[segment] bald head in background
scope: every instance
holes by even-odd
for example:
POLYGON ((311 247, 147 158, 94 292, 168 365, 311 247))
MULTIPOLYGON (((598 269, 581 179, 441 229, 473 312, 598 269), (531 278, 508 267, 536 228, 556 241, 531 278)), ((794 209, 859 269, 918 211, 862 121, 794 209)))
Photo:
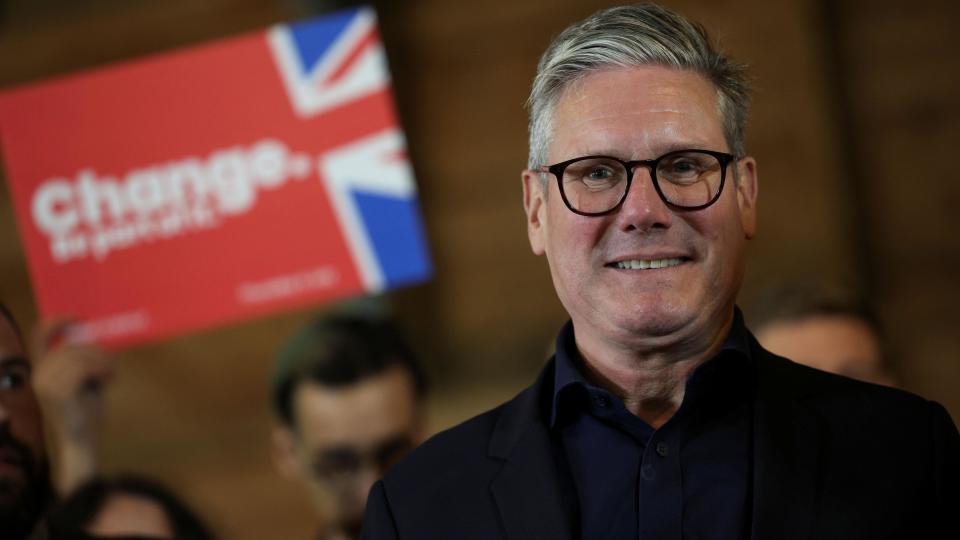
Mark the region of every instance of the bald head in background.
POLYGON ((815 368, 860 380, 895 387, 898 381, 887 365, 879 322, 866 302, 847 292, 808 285, 785 285, 766 291, 758 300, 755 315, 751 317, 757 339, 765 348, 777 354, 815 368))

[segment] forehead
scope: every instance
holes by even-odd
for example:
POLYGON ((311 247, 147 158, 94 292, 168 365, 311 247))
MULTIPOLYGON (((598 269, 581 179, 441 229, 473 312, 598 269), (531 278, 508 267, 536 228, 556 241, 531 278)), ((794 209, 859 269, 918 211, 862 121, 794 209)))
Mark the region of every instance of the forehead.
POLYGON ((365 446, 376 443, 387 437, 410 432, 415 429, 418 411, 417 399, 412 378, 406 369, 395 366, 350 386, 330 387, 309 381, 301 383, 294 392, 294 415, 297 433, 306 444, 313 446, 328 444, 350 444, 365 446))
POLYGON ((696 72, 659 66, 600 69, 569 85, 561 94, 553 111, 551 159, 561 159, 589 153, 620 153, 623 158, 646 159, 680 147, 694 147, 718 150, 726 150, 716 88, 706 78, 696 72))
POLYGON ((121 493, 116 493, 109 496, 106 502, 99 511, 90 527, 93 534, 108 536, 124 536, 169 537, 173 532, 164 510, 158 503, 147 497, 133 494, 121 493))

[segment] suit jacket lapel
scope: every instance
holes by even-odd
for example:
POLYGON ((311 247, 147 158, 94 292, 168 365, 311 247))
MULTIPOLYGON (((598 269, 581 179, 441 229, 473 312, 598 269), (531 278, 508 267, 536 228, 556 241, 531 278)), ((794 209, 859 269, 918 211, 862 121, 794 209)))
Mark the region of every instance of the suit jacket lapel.
POLYGON ((816 417, 802 402, 805 372, 791 363, 764 350, 754 340, 752 353, 758 362, 758 397, 755 409, 752 536, 753 540, 777 539, 796 540, 812 538, 812 526, 815 516, 819 462, 820 430, 816 417))
POLYGON ((551 393, 553 385, 553 361, 550 360, 534 385, 522 393, 505 408, 495 430, 488 450, 491 457, 504 460, 503 468, 491 484, 491 490, 509 540, 570 540, 576 520, 576 496, 567 470, 552 441, 542 407, 544 396, 551 393))

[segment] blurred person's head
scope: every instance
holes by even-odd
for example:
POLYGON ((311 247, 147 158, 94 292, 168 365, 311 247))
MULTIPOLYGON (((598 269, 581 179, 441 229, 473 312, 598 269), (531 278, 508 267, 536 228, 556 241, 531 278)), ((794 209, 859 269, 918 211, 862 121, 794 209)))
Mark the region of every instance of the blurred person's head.
POLYGON ((348 536, 358 536, 367 494, 373 483, 396 461, 420 442, 422 423, 423 376, 414 355, 395 326, 386 320, 352 315, 329 315, 316 320, 296 333, 280 352, 272 383, 272 402, 279 422, 273 436, 276 462, 283 475, 302 481, 308 489, 314 509, 326 528, 348 536))
POLYGON ((97 478, 82 485, 51 511, 49 522, 52 539, 63 538, 145 538, 191 540, 208 540, 214 537, 200 519, 179 499, 170 491, 156 482, 138 476, 126 475, 110 479, 97 478))
POLYGON ((43 512, 51 494, 48 464, 45 450, 41 412, 30 383, 31 371, 20 330, 8 309, 0 302, 0 531, 4 532, 3 538, 23 538, 32 531, 43 512))
POLYGON ((845 291, 799 284, 789 284, 773 288, 761 294, 756 301, 756 309, 751 311, 751 325, 759 342, 770 351, 811 367, 878 384, 895 385, 896 379, 886 364, 881 330, 878 320, 868 303, 845 291))

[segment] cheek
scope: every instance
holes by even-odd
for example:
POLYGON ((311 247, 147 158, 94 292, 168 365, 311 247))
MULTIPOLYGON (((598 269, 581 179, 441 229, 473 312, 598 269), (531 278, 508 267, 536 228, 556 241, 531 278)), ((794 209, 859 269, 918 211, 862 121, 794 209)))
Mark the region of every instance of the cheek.
POLYGON ((22 400, 21 402, 10 408, 11 416, 13 419, 11 423, 11 430, 14 437, 31 447, 37 453, 41 455, 44 453, 42 419, 39 408, 35 401, 30 397, 22 400))
POLYGON ((705 212, 699 215, 691 215, 687 221, 705 241, 709 245, 713 255, 728 258, 734 253, 738 253, 742 250, 745 240, 739 209, 735 200, 731 197, 726 197, 719 201, 705 212))
POLYGON ((577 227, 568 225, 551 229, 546 248, 546 253, 553 279, 557 288, 574 289, 581 283, 588 281, 591 277, 590 268, 592 261, 592 254, 597 242, 596 237, 589 227, 583 226, 577 227))
POLYGON ((575 257, 588 257, 591 251, 601 242, 610 220, 606 217, 588 217, 575 214, 568 209, 560 199, 559 193, 553 192, 551 198, 546 215, 547 249, 564 258, 575 257))

